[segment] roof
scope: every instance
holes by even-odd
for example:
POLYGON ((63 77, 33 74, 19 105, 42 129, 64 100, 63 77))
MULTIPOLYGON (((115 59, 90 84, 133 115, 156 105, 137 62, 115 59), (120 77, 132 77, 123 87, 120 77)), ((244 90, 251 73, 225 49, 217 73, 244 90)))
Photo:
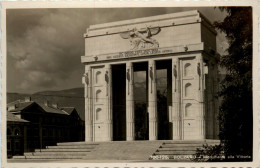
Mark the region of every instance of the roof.
POLYGON ((65 111, 70 115, 73 111, 75 108, 73 107, 61 107, 61 110, 65 111))
POLYGON ((48 106, 43 103, 32 101, 26 102, 21 100, 17 100, 13 102, 7 104, 7 107, 12 107, 10 106, 16 105, 16 107, 15 109, 7 110, 10 112, 17 112, 21 111, 30 106, 33 104, 36 104, 42 108, 44 112, 51 113, 66 115, 70 115, 75 109, 74 107, 61 107, 57 108, 52 106, 53 105, 48 105, 48 106))
POLYGON ((26 123, 29 122, 29 121, 22 119, 19 118, 13 114, 9 112, 7 112, 7 121, 12 122, 22 122, 26 123))
POLYGON ((39 104, 41 108, 43 108, 45 112, 52 113, 61 114, 66 115, 70 115, 70 114, 60 108, 56 108, 49 106, 47 106, 42 103, 37 103, 39 104))
POLYGON ((35 102, 32 101, 28 102, 14 101, 16 102, 14 102, 7 104, 7 107, 10 107, 15 104, 16 106, 16 108, 11 110, 7 110, 11 112, 12 112, 24 110, 26 108, 35 103, 35 102))

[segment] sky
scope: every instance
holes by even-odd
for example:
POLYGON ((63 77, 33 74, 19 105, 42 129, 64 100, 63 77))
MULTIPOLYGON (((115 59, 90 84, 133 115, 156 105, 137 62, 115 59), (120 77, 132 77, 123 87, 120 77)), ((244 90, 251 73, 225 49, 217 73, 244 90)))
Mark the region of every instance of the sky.
MULTIPOLYGON (((33 93, 42 91, 61 90, 79 87, 84 87, 81 83, 81 79, 84 72, 84 67, 80 59, 84 54, 84 39, 83 35, 90 25, 110 22, 137 18, 185 11, 194 10, 198 10, 212 22, 224 20, 226 12, 222 12, 217 8, 210 7, 204 8, 96 8, 74 9, 8 9, 6 14, 7 38, 7 92, 26 93, 33 93)), ((226 40, 223 34, 219 33, 217 37, 217 49, 220 54, 223 53, 227 46, 226 40)))

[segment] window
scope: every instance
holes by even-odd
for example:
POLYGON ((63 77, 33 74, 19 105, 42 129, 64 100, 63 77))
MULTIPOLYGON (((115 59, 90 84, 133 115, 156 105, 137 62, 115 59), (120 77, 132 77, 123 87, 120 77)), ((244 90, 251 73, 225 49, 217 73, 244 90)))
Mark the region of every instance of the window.
POLYGON ((15 136, 20 136, 20 129, 16 128, 14 131, 15 136))
POLYGON ((10 150, 11 150, 11 142, 7 142, 7 149, 10 150))
POLYGON ((7 128, 7 135, 12 135, 12 132, 10 128, 7 128))

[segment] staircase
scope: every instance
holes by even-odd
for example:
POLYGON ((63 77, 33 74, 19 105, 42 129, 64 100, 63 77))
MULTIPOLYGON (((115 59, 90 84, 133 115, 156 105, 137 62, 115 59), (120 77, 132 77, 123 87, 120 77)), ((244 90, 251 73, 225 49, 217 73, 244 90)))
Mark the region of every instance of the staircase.
POLYGON ((149 159, 150 160, 167 160, 171 162, 186 162, 191 161, 191 159, 196 152, 196 149, 199 148, 203 147, 204 144, 212 145, 216 145, 220 143, 220 141, 218 140, 206 140, 202 141, 167 141, 163 142, 161 146, 155 151, 149 159))
POLYGON ((47 146, 46 149, 36 149, 35 152, 25 153, 24 152, 24 156, 14 156, 13 159, 49 159, 55 160, 72 159, 84 159, 82 158, 96 148, 99 144, 97 143, 76 142, 68 142, 66 143, 58 143, 57 146, 47 146))
POLYGON ((104 161, 109 160, 114 160, 143 161, 156 161, 161 160, 178 162, 181 161, 191 161, 186 157, 195 154, 197 148, 202 147, 206 143, 210 145, 220 144, 218 140, 192 141, 185 141, 163 140, 159 140, 157 141, 122 141, 100 142, 74 142, 58 143, 57 146, 47 146, 46 149, 36 149, 35 152, 29 153, 24 153, 24 156, 14 156, 13 159, 18 159, 29 160, 33 159, 38 160, 90 160, 100 160, 104 161))

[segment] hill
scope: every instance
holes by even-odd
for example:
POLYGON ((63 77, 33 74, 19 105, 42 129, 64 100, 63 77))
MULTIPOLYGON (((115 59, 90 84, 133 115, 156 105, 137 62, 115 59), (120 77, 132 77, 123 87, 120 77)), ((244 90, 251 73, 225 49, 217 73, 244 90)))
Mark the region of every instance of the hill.
MULTIPOLYGON (((84 93, 84 89, 83 87, 81 88, 76 88, 57 91, 45 91, 39 92, 32 94, 9 93, 7 93, 7 103, 9 103, 18 100, 22 100, 26 97, 30 96, 34 102, 42 103, 46 100, 47 100, 54 103, 58 103, 58 106, 63 107, 75 107, 79 114, 82 120, 85 120, 85 110, 84 93)), ((137 102, 144 102, 146 99, 146 83, 144 82, 138 82, 140 83, 135 83, 134 88, 134 93, 136 101, 137 102)), ((158 88, 160 91, 160 88, 165 89, 165 85, 166 83, 165 79, 161 78, 158 78, 158 88)))

